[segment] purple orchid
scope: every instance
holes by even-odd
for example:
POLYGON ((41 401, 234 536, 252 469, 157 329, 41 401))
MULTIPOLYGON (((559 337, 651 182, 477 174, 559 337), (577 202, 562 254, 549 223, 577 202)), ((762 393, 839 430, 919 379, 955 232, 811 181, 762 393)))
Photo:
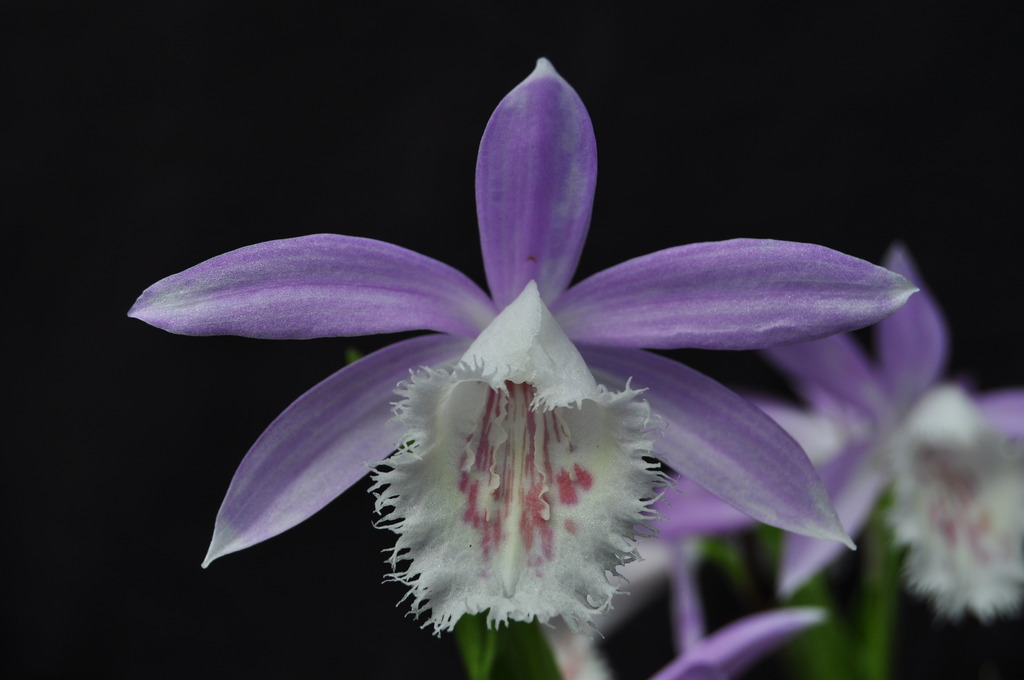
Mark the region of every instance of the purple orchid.
MULTIPOLYGON (((778 418, 814 418, 841 427, 844 441, 839 446, 833 429, 802 430, 801 441, 814 458, 815 452, 832 458, 820 469, 845 529, 857 536, 884 489, 892 487, 894 504, 888 516, 897 542, 908 547, 904 571, 912 591, 930 598, 939 615, 956 620, 969 611, 983 621, 1018 609, 1024 596, 1024 425, 1024 388, 1011 388, 980 395, 944 378, 949 350, 949 334, 940 307, 925 287, 907 250, 895 244, 885 258, 885 266, 915 282, 922 290, 901 310, 874 327, 877 360, 870 359, 849 335, 838 335, 811 343, 765 350, 766 357, 788 375, 813 409, 802 416, 777 404, 769 411, 778 418)), ((825 542, 789 535, 784 549, 779 591, 788 596, 839 554, 825 542)))
POLYGON ((414 330, 440 331, 395 343, 340 370, 299 398, 272 423, 242 460, 221 507, 205 564, 279 534, 316 512, 375 467, 373 486, 383 524, 397 533, 392 579, 408 584, 414 613, 427 612, 436 631, 450 629, 462 614, 488 611, 489 623, 561 616, 577 629, 608 608, 615 591, 606 574, 636 557, 635 538, 656 514, 650 507, 665 482, 658 459, 758 520, 809 535, 848 543, 814 468, 794 441, 766 415, 722 385, 682 365, 638 348, 748 349, 814 339, 874 323, 900 307, 914 289, 904 278, 869 263, 811 244, 744 239, 671 248, 619 264, 570 287, 589 224, 596 177, 596 149, 590 119, 579 97, 543 58, 532 74, 501 101, 486 126, 478 156, 476 188, 480 236, 490 297, 459 271, 430 258, 375 239, 323 234, 257 244, 221 255, 158 282, 144 292, 128 314, 171 332, 194 335, 227 334, 276 339, 359 335, 414 330), (656 446, 654 423, 665 425, 656 446))

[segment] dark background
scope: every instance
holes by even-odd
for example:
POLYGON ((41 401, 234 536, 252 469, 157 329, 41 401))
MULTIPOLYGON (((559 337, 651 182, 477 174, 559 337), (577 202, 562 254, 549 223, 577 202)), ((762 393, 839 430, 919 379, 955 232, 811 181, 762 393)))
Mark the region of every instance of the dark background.
MULTIPOLYGON (((395 606, 403 589, 381 581, 390 534, 372 529, 372 498, 358 485, 301 527, 200 570, 218 506, 238 461, 266 425, 299 394, 339 367, 347 345, 367 353, 393 337, 280 342, 171 336, 124 315, 148 284, 209 257, 254 242, 323 231, 389 240, 455 265, 481 283, 472 177, 478 140, 493 106, 546 55, 583 98, 595 124, 601 167, 591 232, 579 273, 584 276, 629 257, 687 242, 744 236, 814 241, 876 262, 894 238, 906 241, 952 322, 955 371, 969 371, 984 389, 1024 384, 1021 340, 1022 150, 1020 87, 1024 74, 1024 9, 1019 1, 729 2, 702 0, 612 8, 596 2, 552 7, 531 4, 202 2, 59 3, 36 0, 0 4, 2 222, 6 227, 7 388, 9 441, 4 458, 3 671, 6 677, 49 678, 360 677, 365 662, 382 678, 457 677, 459 665, 451 638, 435 639, 395 606)), ((926 609, 911 601, 897 641, 901 678, 978 677, 979 667, 1012 678, 1022 660, 1020 619, 990 627, 933 625, 926 609)), ((645 678, 669 660, 665 612, 657 608, 609 645, 621 678, 645 678)), ((779 387, 779 380, 751 354, 688 351, 674 355, 728 384, 779 387)))

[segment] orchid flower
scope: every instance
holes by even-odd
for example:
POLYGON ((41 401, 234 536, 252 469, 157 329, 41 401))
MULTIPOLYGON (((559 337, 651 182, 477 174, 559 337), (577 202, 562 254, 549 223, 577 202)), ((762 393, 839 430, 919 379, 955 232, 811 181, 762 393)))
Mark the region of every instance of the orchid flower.
MULTIPOLYGON (((853 536, 859 533, 882 490, 893 488, 893 506, 888 515, 897 542, 908 548, 904 571, 911 590, 930 599, 939 615, 955 620, 970 612, 982 621, 1019 609, 1024 591, 1024 388, 1012 388, 978 395, 944 377, 949 349, 949 334, 939 306, 926 289, 907 250, 895 244, 885 259, 885 266, 915 282, 922 289, 904 308, 874 327, 878 357, 873 362, 850 336, 840 335, 807 344, 768 349, 765 356, 791 377, 817 415, 845 427, 845 444, 840 447, 823 437, 805 438, 806 449, 841 449, 821 472, 844 526, 853 536)), ((787 536, 779 589, 788 595, 838 555, 828 544, 798 536, 787 536)))
POLYGON ((307 519, 371 470, 381 524, 398 534, 390 577, 407 585, 414 614, 427 613, 435 631, 450 630, 460 615, 488 611, 488 624, 561 616, 576 630, 607 609, 615 591, 607 575, 636 557, 635 538, 650 531, 651 506, 665 483, 659 460, 756 519, 802 533, 849 544, 814 468, 793 440, 767 416, 724 386, 680 364, 639 348, 747 349, 810 340, 874 323, 899 308, 914 289, 901 275, 814 244, 744 239, 671 248, 621 263, 570 287, 589 224, 596 177, 596 149, 590 118, 574 89, 542 58, 532 73, 500 102, 483 132, 475 177, 479 230, 490 297, 463 274, 436 260, 374 239, 325 234, 261 243, 226 253, 156 283, 144 292, 128 314, 171 332, 194 335, 229 334, 272 339, 348 336, 415 330, 438 331, 392 344, 340 370, 299 398, 270 425, 242 460, 220 509, 205 564, 272 537, 307 519))

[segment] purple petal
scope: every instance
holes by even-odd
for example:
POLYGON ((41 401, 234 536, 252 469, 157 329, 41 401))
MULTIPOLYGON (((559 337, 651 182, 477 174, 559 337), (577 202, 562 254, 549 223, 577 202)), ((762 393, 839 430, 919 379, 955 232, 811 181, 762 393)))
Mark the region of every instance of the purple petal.
POLYGON ((684 670, 681 675, 671 676, 679 680, 728 680, 727 676, 719 670, 709 666, 703 665, 689 665, 684 670))
POLYGON ((546 59, 539 59, 535 70, 501 101, 488 122, 480 145, 476 174, 476 192, 481 241, 488 284, 499 309, 513 300, 531 279, 537 282, 542 298, 549 303, 567 287, 575 271, 589 225, 597 172, 596 145, 590 119, 579 96, 546 59))
POLYGON ((783 400, 758 394, 742 394, 773 419, 796 440, 816 468, 835 457, 844 446, 849 435, 845 422, 834 416, 828 415, 816 409, 801 408, 783 400))
POLYGON ((749 515, 726 503, 717 496, 687 479, 681 479, 675 486, 676 493, 669 491, 657 505, 658 510, 666 519, 658 524, 659 535, 662 539, 670 541, 692 536, 733 532, 750 527, 753 521, 749 515))
POLYGON ((462 273, 430 257, 378 240, 329 234, 321 234, 256 244, 225 253, 158 282, 143 292, 128 314, 170 332, 192 335, 230 334, 270 339, 348 336, 426 329, 473 337, 494 317, 495 309, 482 290, 462 273))
POLYGON ((705 635, 705 626, 703 606, 699 591, 697 573, 699 558, 696 547, 692 541, 683 541, 676 544, 671 565, 672 577, 672 586, 671 590, 675 649, 678 654, 682 654, 694 648, 705 635))
MULTIPOLYGON (((886 477, 877 470, 866 457, 868 442, 861 442, 850 446, 833 461, 822 468, 822 476, 844 528, 852 537, 859 534, 887 481, 886 477)), ((800 587, 844 552, 842 546, 830 541, 826 541, 790 534, 785 537, 782 561, 780 569, 778 591, 784 597, 790 596, 800 587)))
POLYGON ((798 387, 813 386, 821 389, 858 409, 865 415, 885 413, 890 402, 883 391, 876 373, 857 341, 849 335, 840 334, 812 342, 775 347, 763 351, 762 355, 778 369, 787 375, 798 387))
POLYGON ((572 287, 550 307, 566 333, 576 342, 613 346, 660 348, 754 349, 813 340, 873 323, 897 310, 915 289, 905 279, 876 265, 817 245, 770 240, 740 239, 718 242, 700 243, 668 249, 630 260, 602 271, 572 287))
POLYGON ((397 399, 394 390, 400 381, 409 378, 409 371, 423 365, 437 366, 457 360, 468 344, 466 340, 443 335, 428 335, 400 342, 380 350, 336 372, 297 399, 264 432, 243 459, 232 480, 217 517, 213 538, 203 567, 215 559, 273 537, 305 520, 369 472, 371 466, 393 452, 402 434, 391 424, 391 402, 397 399))
POLYGON ((904 276, 920 288, 901 310, 875 326, 876 348, 887 388, 897 404, 908 405, 919 397, 942 376, 946 369, 949 351, 949 332, 940 307, 930 292, 926 289, 909 253, 901 244, 894 244, 885 257, 884 266, 904 276))
POLYGON ((1024 388, 1007 388, 976 395, 975 401, 992 425, 1012 439, 1024 439, 1024 388))
POLYGON ((821 608, 801 608, 778 609, 748 616, 732 623, 703 640, 696 648, 673 662, 653 677, 652 680, 675 680, 694 677, 686 674, 693 669, 707 667, 720 670, 724 677, 735 677, 763 656, 772 652, 795 635, 808 627, 823 622, 826 613, 821 608))
POLYGON ((843 542, 852 547, 830 503, 824 486, 806 455, 792 438, 763 412, 737 394, 709 378, 677 362, 644 351, 603 348, 581 348, 583 355, 599 381, 610 387, 620 387, 631 377, 634 389, 647 388, 645 395, 655 413, 666 421, 666 426, 655 448, 675 470, 755 519, 790 531, 843 542))

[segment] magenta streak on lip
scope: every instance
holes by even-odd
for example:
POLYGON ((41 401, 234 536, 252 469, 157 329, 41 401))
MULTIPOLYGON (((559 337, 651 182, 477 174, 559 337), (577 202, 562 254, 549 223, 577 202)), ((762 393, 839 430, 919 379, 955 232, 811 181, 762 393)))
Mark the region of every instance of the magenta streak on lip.
MULTIPOLYGON (((502 552, 502 562, 512 559, 517 569, 530 568, 538 570, 555 557, 555 528, 559 505, 572 506, 580 503, 580 494, 590 489, 593 483, 592 475, 581 465, 566 459, 573 451, 568 432, 556 409, 551 411, 533 409, 535 390, 531 385, 505 382, 505 390, 489 390, 479 429, 470 435, 460 461, 461 471, 458 488, 466 497, 463 520, 478 532, 485 563, 502 552), (551 497, 549 482, 557 482, 557 502, 551 497)), ((575 534, 578 528, 571 519, 563 519, 562 525, 567 533, 575 534)))

